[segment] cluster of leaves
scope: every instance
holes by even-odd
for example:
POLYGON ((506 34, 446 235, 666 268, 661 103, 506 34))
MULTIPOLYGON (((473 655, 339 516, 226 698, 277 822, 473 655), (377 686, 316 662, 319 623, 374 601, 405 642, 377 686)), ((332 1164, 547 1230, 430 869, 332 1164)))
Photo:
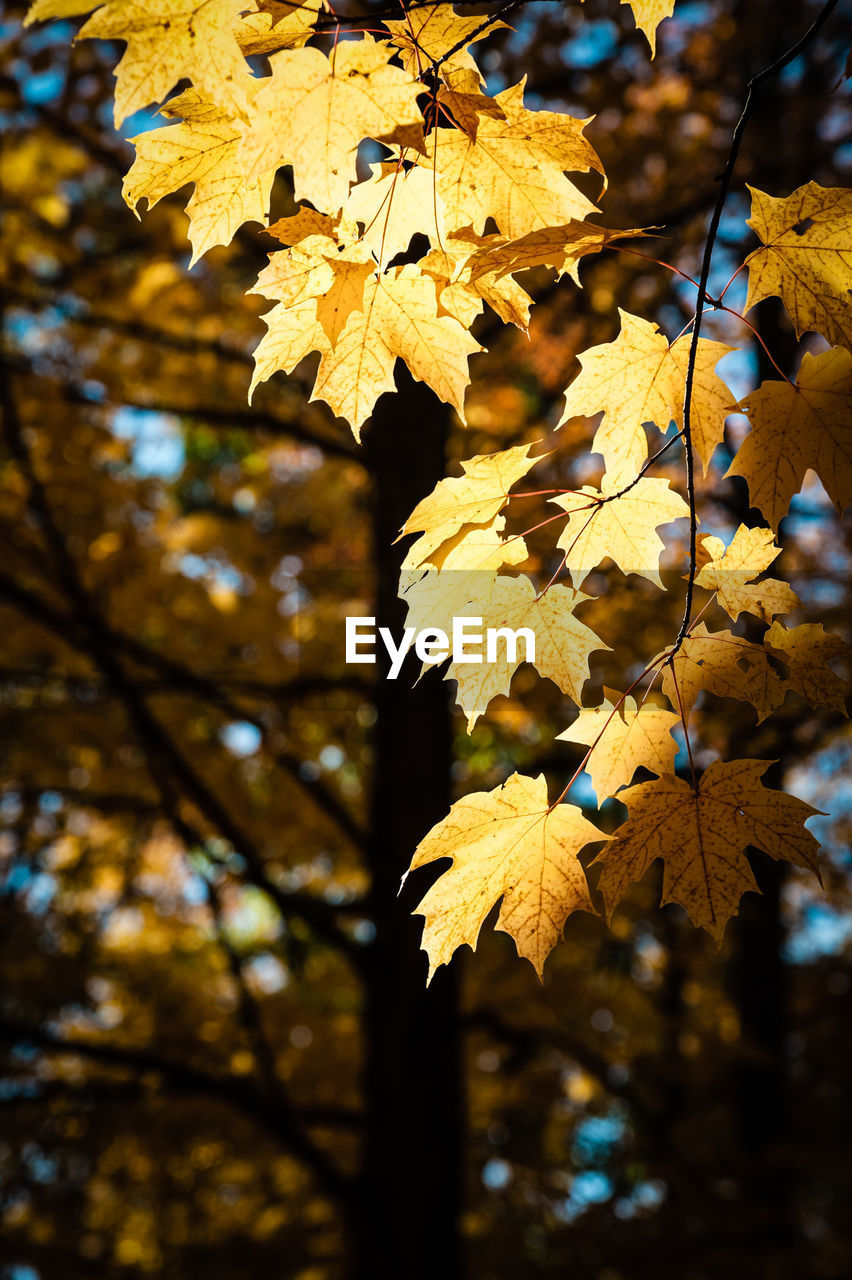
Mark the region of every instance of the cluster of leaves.
MULTIPOLYGON (((699 336, 702 307, 731 309, 701 289, 693 330, 670 341, 651 322, 622 311, 619 337, 584 352, 560 421, 600 417, 592 448, 605 464, 599 485, 575 489, 511 492, 540 460, 527 444, 471 459, 415 507, 402 532, 419 535, 406 555, 400 587, 413 626, 435 626, 474 612, 490 627, 531 627, 537 637, 536 668, 582 708, 561 738, 589 746, 578 771, 553 803, 543 779, 513 775, 501 788, 464 797, 421 843, 411 867, 453 859, 419 905, 432 972, 465 943, 475 946, 484 919, 502 898, 499 923, 539 972, 572 910, 595 910, 580 854, 597 843, 598 888, 608 913, 656 857, 665 863, 663 900, 678 902, 718 940, 754 880, 745 853, 749 846, 816 872, 817 843, 804 824, 815 809, 760 782, 768 761, 716 761, 699 778, 689 737, 690 713, 701 694, 740 699, 763 720, 795 689, 814 705, 843 709, 841 681, 828 664, 847 652, 844 642, 815 624, 787 627, 776 618, 796 611, 799 601, 786 582, 761 577, 779 553, 774 534, 811 468, 839 509, 852 502, 852 247, 848 238, 852 192, 810 183, 782 199, 753 190, 751 222, 761 244, 737 271, 748 269, 747 311, 764 297, 780 296, 799 335, 815 333, 832 346, 804 355, 797 380, 767 381, 738 401, 714 370, 731 348, 699 336), (690 559, 684 623, 670 644, 599 707, 581 706, 592 652, 610 647, 576 615, 590 596, 580 589, 604 559, 660 588, 661 526, 690 520, 690 559), (745 413, 751 426, 728 472, 743 477, 768 527, 739 527, 728 547, 715 535, 698 540, 693 458, 707 473, 731 412, 745 413), (547 496, 558 509, 560 561, 550 580, 537 587, 520 569, 527 558, 524 534, 506 531, 511 501, 547 496), (592 823, 564 797, 587 767, 600 805, 618 793, 629 815, 613 834, 592 823), (677 442, 684 446, 687 500, 651 469, 677 442), (711 607, 735 621, 745 612, 768 628, 759 642, 701 621, 711 607), (682 733, 691 779, 675 775, 677 726, 682 733), (650 457, 648 425, 667 435, 650 457), (708 592, 701 611, 692 616, 694 588, 708 592), (668 709, 649 696, 659 676, 668 709), (629 786, 640 767, 657 779, 629 786)), ((117 71, 116 122, 188 80, 192 85, 161 108, 169 124, 139 136, 124 194, 133 208, 194 183, 187 209, 194 257, 230 239, 245 222, 267 222, 273 178, 289 165, 298 211, 267 228, 280 241, 255 290, 274 303, 256 358, 255 384, 320 353, 313 395, 349 422, 357 439, 380 395, 393 391, 396 358, 463 417, 469 358, 482 348, 469 331, 487 305, 503 322, 527 329, 533 300, 515 276, 536 266, 579 281, 580 259, 644 232, 606 229, 590 220, 599 210, 568 175, 604 171, 583 130, 589 121, 524 106, 523 82, 490 97, 469 48, 500 20, 457 14, 446 5, 413 6, 404 18, 342 39, 339 22, 316 3, 174 0, 157 7, 111 0, 90 16, 80 35, 126 41, 117 71), (357 153, 367 139, 381 148, 369 176, 358 180, 357 153), (253 75, 253 56, 268 56, 268 74, 253 75)), ((471 727, 497 694, 507 693, 518 662, 448 668, 471 727)), ((94 7, 74 0, 35 0, 29 20, 71 16, 94 7)), ((630 0, 649 42, 672 3, 630 0)))

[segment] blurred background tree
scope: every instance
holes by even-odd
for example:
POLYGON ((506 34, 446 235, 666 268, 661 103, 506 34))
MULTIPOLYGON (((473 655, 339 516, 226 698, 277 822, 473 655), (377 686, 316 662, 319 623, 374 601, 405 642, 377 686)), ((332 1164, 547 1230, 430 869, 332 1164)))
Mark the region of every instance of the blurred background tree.
MULTIPOLYGON (((306 405, 306 380, 279 376, 245 407, 262 303, 245 296, 272 242, 248 228, 189 272, 183 200, 167 199, 138 223, 120 200, 120 180, 133 154, 110 126, 114 49, 71 41, 68 23, 24 31, 14 2, 1 20, 2 346, 0 781, 1 933, 0 1206, 3 1280, 291 1277, 295 1280, 558 1277, 846 1277, 852 1268, 848 1001, 851 975, 849 736, 844 722, 789 696, 783 712, 756 728, 747 706, 714 701, 700 711, 700 749, 777 759, 775 778, 832 815, 814 824, 825 844, 826 894, 789 869, 756 859, 764 897, 749 896, 719 955, 677 908, 658 909, 653 875, 612 922, 574 916, 540 986, 505 935, 486 934, 475 958, 440 971, 427 993, 414 906, 428 880, 397 888, 416 842, 461 792, 495 786, 517 766, 567 781, 582 749, 551 742, 575 713, 569 701, 525 668, 469 738, 439 679, 386 681, 343 663, 343 618, 362 612, 398 629, 396 530, 454 459, 539 437, 555 417, 578 350, 615 336, 615 302, 677 333, 691 315, 695 290, 666 269, 627 252, 609 252, 583 266, 583 291, 535 273, 532 342, 483 318, 466 430, 427 390, 399 374, 401 395, 382 399, 360 451, 323 406, 306 405)), ((491 92, 528 75, 530 102, 598 117, 588 131, 608 170, 607 222, 661 228, 642 248, 693 274, 746 80, 795 41, 820 7, 755 0, 680 0, 652 64, 627 8, 607 0, 528 6, 482 47, 491 92)), ((847 15, 839 10, 805 55, 762 91, 745 143, 716 268, 720 288, 751 246, 745 180, 777 196, 807 181, 852 186, 847 15)), ((802 619, 848 626, 849 538, 814 481, 786 519, 784 566, 803 602, 802 619)), ((677 627, 680 600, 600 571, 594 580, 613 653, 593 668, 598 685, 661 648, 677 627)), ((738 320, 713 315, 706 332, 744 348, 721 368, 737 391, 769 373, 759 346, 738 320)), ((590 423, 579 419, 552 437, 551 483, 586 482, 590 423)), ((746 487, 715 472, 704 489, 705 528, 732 530, 748 513, 746 487)), ((757 310, 761 333, 791 369, 798 347, 779 304, 757 310)), ((293 207, 285 179, 278 180, 277 211, 293 207)), ((547 569, 550 542, 532 540, 534 556, 547 569)), ((129 133, 153 126, 153 111, 132 119, 129 133)))

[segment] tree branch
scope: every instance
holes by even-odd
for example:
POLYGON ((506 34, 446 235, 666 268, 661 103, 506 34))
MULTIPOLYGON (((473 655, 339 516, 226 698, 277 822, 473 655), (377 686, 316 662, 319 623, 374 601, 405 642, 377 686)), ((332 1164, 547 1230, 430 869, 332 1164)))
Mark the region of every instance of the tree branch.
MULTIPOLYGON (((50 1052, 76 1056, 111 1066, 162 1075, 176 1088, 212 1096, 241 1111, 286 1145, 318 1178, 329 1194, 338 1199, 346 1199, 350 1189, 350 1179, 339 1172, 322 1149, 306 1136, 302 1127, 303 1120, 291 1108, 271 1107, 239 1078, 230 1076, 214 1076, 186 1064, 171 1061, 142 1048, 130 1048, 87 1041, 69 1041, 42 1027, 15 1019, 0 1019, 0 1039, 13 1046, 28 1043, 50 1052)), ((342 1110, 345 1127, 349 1127, 356 1117, 342 1110)), ((331 1112, 326 1112, 326 1123, 334 1123, 331 1112)))
POLYGON ((706 301, 713 307, 713 301, 706 293, 713 254, 723 210, 730 187, 742 139, 753 108, 756 92, 760 86, 792 62, 820 30, 838 5, 838 0, 827 0, 818 16, 800 39, 782 56, 747 82, 744 107, 734 130, 725 168, 719 177, 720 186, 711 219, 700 272, 696 310, 689 351, 684 396, 683 431, 687 476, 687 493, 690 510, 690 563, 683 617, 672 654, 676 654, 684 642, 689 629, 697 568, 697 513, 694 480, 694 455, 691 428, 691 403, 700 331, 706 301))

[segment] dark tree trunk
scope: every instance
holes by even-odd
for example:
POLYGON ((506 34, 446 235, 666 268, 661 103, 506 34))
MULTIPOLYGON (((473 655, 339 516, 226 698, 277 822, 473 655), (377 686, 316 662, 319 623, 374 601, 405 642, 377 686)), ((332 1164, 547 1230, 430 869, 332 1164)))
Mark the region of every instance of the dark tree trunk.
MULTIPOLYGON (((421 920, 410 913, 428 883, 427 877, 399 895, 400 880, 420 839, 449 809, 451 749, 448 689, 434 672, 413 689, 415 667, 408 661, 395 682, 378 666, 371 822, 373 915, 376 931, 366 989, 366 1123, 362 1182, 355 1226, 356 1280, 456 1280, 459 1274, 459 1211, 462 1096, 458 1036, 456 967, 440 970, 428 990, 426 957, 420 949, 421 920)), ((449 410, 403 370, 398 376, 402 394, 380 400, 368 437, 373 489, 377 625, 390 627, 396 637, 403 631, 404 609, 397 597, 397 580, 404 547, 391 545, 412 508, 444 474, 449 410)))

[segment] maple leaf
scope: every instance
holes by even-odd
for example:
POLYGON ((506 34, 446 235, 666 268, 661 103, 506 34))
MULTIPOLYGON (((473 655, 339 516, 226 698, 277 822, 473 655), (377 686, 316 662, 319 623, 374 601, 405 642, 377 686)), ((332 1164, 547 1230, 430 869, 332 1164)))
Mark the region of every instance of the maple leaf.
MULTIPOLYGON (((78 38, 97 38, 124 41, 127 47, 116 68, 115 121, 117 127, 132 112, 164 99, 179 80, 188 78, 199 93, 228 116, 246 118, 249 112, 252 77, 233 31, 240 11, 246 7, 244 0, 161 0, 155 7, 143 0, 111 0, 98 8, 81 29, 78 38)), ((32 5, 26 22, 83 13, 97 7, 92 4, 69 4, 48 0, 32 5)))
POLYGON ((659 556, 666 546, 656 531, 659 527, 689 514, 689 507, 682 497, 671 489, 666 479, 641 477, 626 492, 619 494, 619 484, 606 473, 600 492, 589 485, 574 493, 559 495, 550 501, 570 512, 569 519, 556 544, 566 553, 566 565, 570 571, 575 588, 579 588, 590 572, 606 558, 610 558, 625 574, 634 573, 643 576, 662 589, 663 585, 659 575, 659 556))
POLYGON ((718 538, 706 535, 701 541, 702 564, 695 578, 696 585, 715 593, 718 602, 735 622, 741 612, 750 612, 768 624, 776 614, 792 612, 801 603, 787 582, 771 578, 758 583, 754 581, 780 554, 771 530, 740 525, 728 547, 718 538))
POLYGON ((507 274, 540 266, 547 266, 556 270, 558 279, 567 274, 578 283, 578 264, 582 257, 598 252, 608 244, 618 239, 646 236, 646 231, 641 229, 616 231, 596 226, 586 221, 576 219, 562 225, 544 227, 513 240, 495 237, 483 248, 473 273, 474 281, 481 275, 493 275, 499 278, 507 274))
POLYGON ((329 234, 303 236, 293 247, 271 254, 269 264, 259 276, 254 292, 290 307, 311 298, 316 301, 316 317, 333 349, 351 313, 363 310, 365 285, 375 266, 365 247, 359 244, 341 246, 329 234))
POLYGON ((481 311, 486 302, 504 322, 513 324, 527 331, 532 300, 511 276, 481 270, 482 260, 488 256, 487 242, 502 239, 498 237, 479 237, 468 228, 442 241, 441 247, 432 251, 417 265, 437 281, 439 305, 467 327, 481 311))
POLYGON ((440 244, 446 232, 444 202, 434 189, 431 176, 423 169, 415 167, 404 172, 397 162, 382 162, 371 167, 371 178, 357 184, 352 190, 345 206, 344 215, 364 225, 362 240, 380 264, 387 264, 398 254, 407 249, 413 236, 419 234, 426 236, 432 243, 440 244))
POLYGON ((403 20, 385 20, 384 24, 392 34, 391 41, 400 49, 403 65, 412 75, 419 76, 435 62, 456 49, 455 53, 442 64, 442 73, 446 75, 457 69, 469 69, 480 79, 479 71, 467 48, 472 41, 481 39, 507 24, 497 19, 483 31, 483 16, 466 17, 458 15, 451 6, 441 5, 433 8, 412 9, 403 20), (455 49, 463 41, 465 45, 455 49))
POLYGON ((432 567, 446 574, 450 571, 479 571, 495 569, 505 566, 516 566, 528 559, 528 552, 524 538, 518 535, 505 538, 504 533, 506 520, 505 516, 499 515, 486 524, 464 526, 458 533, 444 542, 422 563, 422 567, 432 567))
POLYGON ((396 357, 403 358, 413 377, 428 384, 439 398, 452 405, 462 416, 464 392, 470 380, 467 364, 469 356, 483 349, 453 317, 438 315, 434 284, 413 266, 408 265, 392 276, 372 277, 365 288, 363 311, 351 315, 331 355, 322 355, 312 398, 324 399, 338 416, 348 419, 358 440, 361 426, 369 415, 382 392, 395 390, 393 369, 396 357))
POLYGON ((643 767, 662 776, 673 772, 677 745, 670 733, 681 717, 649 702, 637 707, 635 699, 604 689, 604 703, 594 708, 581 708, 579 716, 557 739, 586 745, 593 748, 585 767, 591 779, 599 804, 631 781, 636 769, 643 767))
POLYGON ((747 702, 755 708, 759 724, 781 704, 785 695, 785 686, 769 662, 766 649, 728 631, 709 632, 704 623, 699 623, 684 640, 676 655, 664 666, 662 685, 664 693, 675 708, 682 709, 684 719, 688 719, 695 700, 702 691, 747 702))
MULTIPOLYGON (((483 628, 530 629, 535 637, 535 668, 576 702, 580 704, 583 685, 589 677, 589 657, 592 652, 609 648, 596 633, 574 616, 575 608, 590 598, 558 583, 539 596, 528 578, 522 575, 517 577, 494 577, 488 589, 479 591, 475 602, 475 617, 481 617, 483 628)), ((518 644, 513 658, 509 656, 508 646, 498 649, 498 661, 466 664, 450 663, 446 677, 457 681, 457 700, 467 716, 467 729, 469 733, 494 696, 508 695, 514 673, 524 659, 522 645, 518 644)))
POLYGON ((426 155, 416 162, 434 173, 438 192, 445 201, 449 225, 455 230, 470 225, 481 234, 488 218, 492 216, 501 232, 513 239, 543 227, 566 223, 596 209, 564 175, 564 171, 586 172, 592 168, 602 173, 601 161, 582 133, 587 122, 561 113, 527 110, 523 105, 523 81, 490 99, 482 95, 483 106, 496 103, 505 118, 481 114, 475 138, 461 129, 434 129, 426 140, 426 155))
POLYGON ((254 351, 255 368, 249 393, 250 401, 257 386, 279 371, 291 373, 306 356, 316 351, 331 352, 331 342, 317 319, 316 299, 308 296, 295 304, 279 303, 262 318, 268 330, 254 351))
POLYGON ((282 51, 270 57, 271 76, 264 80, 256 98, 256 111, 243 139, 242 162, 249 178, 287 164, 292 164, 295 199, 308 199, 321 210, 336 212, 345 203, 351 182, 356 181, 356 157, 359 144, 366 138, 383 138, 399 126, 420 125, 423 119, 415 101, 422 88, 406 71, 387 63, 394 50, 388 42, 376 42, 367 34, 360 40, 344 40, 337 44, 330 59, 316 47, 282 51))
POLYGON ((771 762, 754 759, 712 763, 700 780, 698 790, 675 776, 645 782, 620 793, 619 799, 626 804, 630 815, 592 865, 601 864, 600 887, 609 917, 631 883, 639 879, 657 857, 664 861, 664 875, 661 905, 674 901, 684 907, 695 925, 704 928, 720 943, 728 920, 737 913, 743 893, 759 890, 744 851, 751 845, 775 858, 812 871, 819 878, 817 841, 803 824, 819 811, 796 797, 765 787, 760 780, 771 762))
POLYGON ((673 14, 676 0, 621 0, 621 4, 629 4, 632 9, 637 29, 642 30, 648 40, 653 58, 656 51, 656 29, 662 21, 673 14))
POLYGON ((81 15, 90 12, 97 7, 101 0, 33 0, 24 20, 24 25, 29 25, 37 21, 45 21, 51 19, 62 19, 81 15))
POLYGON ((461 462, 463 476, 441 479, 431 493, 419 502, 404 524, 400 536, 418 532, 423 535, 410 549, 406 558, 406 567, 414 568, 430 560, 434 552, 466 526, 489 524, 508 501, 509 489, 541 459, 528 457, 531 445, 527 444, 486 455, 477 455, 461 462))
POLYGON ((265 223, 268 216, 274 169, 249 182, 238 159, 242 133, 235 121, 218 107, 204 101, 195 89, 189 89, 160 109, 160 114, 181 122, 132 137, 137 157, 124 179, 123 197, 134 213, 143 198, 151 209, 162 197, 191 182, 195 189, 185 208, 190 220, 189 237, 193 247, 191 266, 213 246, 229 243, 240 226, 250 221, 265 223))
POLYGON ((244 12, 235 29, 235 36, 244 55, 266 54, 280 49, 302 47, 314 33, 313 23, 322 11, 321 0, 298 0, 292 3, 275 0, 265 0, 263 12, 244 12))
MULTIPOLYGON (((412 569, 407 558, 400 573, 399 594, 407 606, 406 626, 419 630, 439 628, 451 635, 454 618, 477 612, 466 607, 489 596, 495 576, 494 571, 504 567, 516 567, 529 557, 523 537, 504 538, 505 517, 499 515, 486 525, 464 526, 456 535, 445 542, 422 564, 412 569)), ((429 668, 424 662, 423 673, 429 668)))
POLYGON ((850 654, 850 647, 839 635, 825 632, 821 624, 804 624, 787 630, 776 620, 765 634, 764 643, 767 647, 779 652, 789 669, 789 685, 804 696, 814 708, 826 707, 846 715, 846 688, 844 682, 827 664, 850 654))
POLYGON ((840 346, 816 355, 805 353, 795 385, 785 381, 766 381, 745 397, 739 407, 747 414, 752 427, 727 472, 747 479, 751 504, 761 510, 775 530, 801 487, 808 469, 816 470, 830 498, 841 511, 852 502, 852 354, 840 346))
POLYGON ((480 122, 485 116, 495 120, 506 121, 506 113, 497 100, 484 94, 481 87, 482 80, 478 70, 462 69, 442 72, 444 83, 438 90, 437 101, 444 114, 449 114, 455 122, 472 140, 476 140, 480 122))
MULTIPOLYGON (((634 477, 647 458, 647 440, 643 423, 653 423, 664 433, 672 420, 680 430, 683 423, 683 405, 690 336, 686 334, 671 345, 652 323, 619 309, 622 330, 614 341, 589 348, 578 356, 582 370, 566 390, 566 403, 558 426, 575 416, 593 417, 603 410, 604 417, 594 436, 592 450, 604 456, 607 471, 622 483, 634 477)), ((734 348, 711 340, 699 339, 693 386, 691 425, 692 442, 706 473, 714 448, 723 439, 726 416, 731 412, 732 394, 714 371, 717 362, 734 348)))
POLYGON ((414 911, 425 918, 422 945, 429 958, 429 981, 439 966, 448 962, 457 948, 466 944, 475 949, 483 922, 498 899, 503 898, 496 928, 511 935, 521 956, 529 960, 541 978, 545 959, 557 942, 568 915, 577 910, 593 911, 586 879, 578 854, 588 845, 608 838, 571 804, 558 804, 549 810, 545 775, 531 778, 514 773, 500 788, 467 796, 453 804, 448 815, 429 832, 415 853, 408 872, 448 857, 453 862, 428 891, 414 911))
POLYGON ((358 238, 357 226, 347 229, 338 215, 334 217, 317 211, 308 206, 301 206, 295 214, 278 219, 267 228, 268 233, 284 244, 293 246, 313 235, 323 235, 340 243, 346 243, 358 238))
POLYGON ((811 181, 785 198, 774 198, 751 186, 752 214, 749 224, 764 243, 745 260, 749 270, 746 311, 767 296, 780 296, 794 324, 798 336, 809 330, 822 334, 830 343, 852 349, 852 316, 849 291, 852 286, 852 189, 825 188, 811 181))
MULTIPOLYGON (((333 344, 318 317, 317 300, 312 296, 294 304, 279 303, 263 318, 269 330, 255 351, 255 372, 250 391, 277 371, 291 372, 310 351, 322 352, 311 399, 327 402, 336 416, 347 419, 358 441, 361 428, 372 412, 379 395, 396 390, 393 374, 396 357, 403 358, 414 378, 424 382, 461 415, 464 392, 470 380, 467 365, 468 357, 482 349, 463 326, 450 316, 439 314, 434 282, 410 264, 380 276, 370 274, 363 286, 362 307, 350 311, 333 344)), ((346 287, 354 284, 350 275, 346 287)), ((351 290, 345 295, 351 303, 351 290)))

